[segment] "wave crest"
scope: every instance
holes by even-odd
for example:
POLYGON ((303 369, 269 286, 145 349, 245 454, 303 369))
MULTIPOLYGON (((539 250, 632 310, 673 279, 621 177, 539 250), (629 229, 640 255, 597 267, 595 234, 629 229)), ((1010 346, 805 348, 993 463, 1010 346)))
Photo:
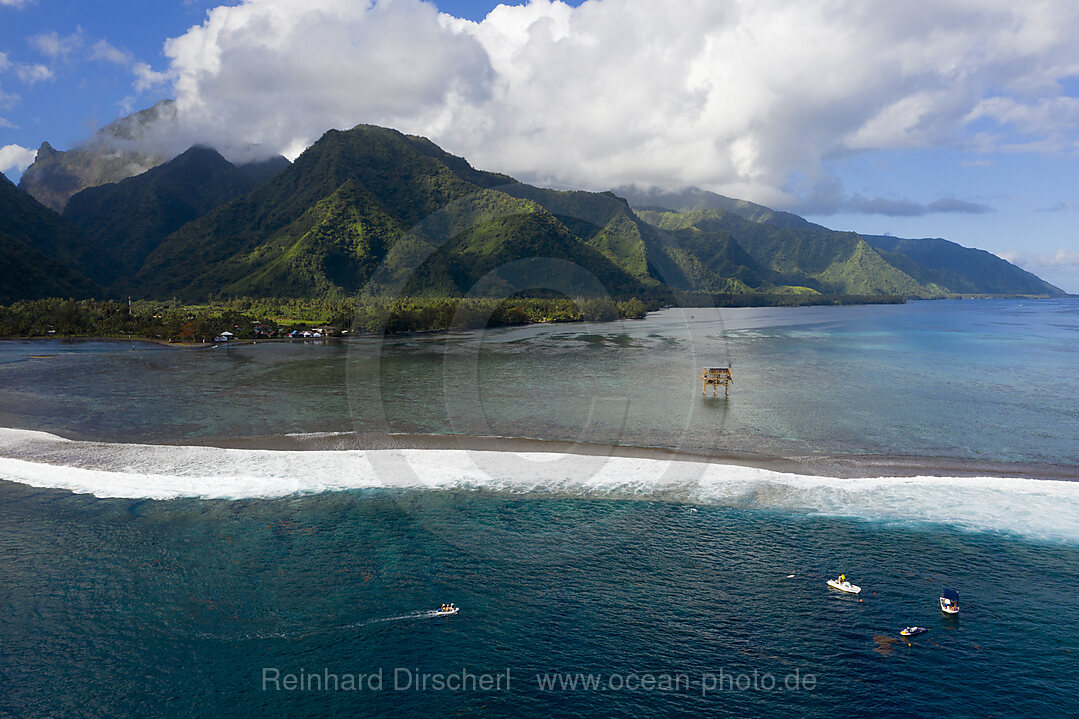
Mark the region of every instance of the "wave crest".
POLYGON ((482 490, 535 494, 667 500, 817 516, 845 517, 899 524, 940 524, 972 530, 1001 532, 1042 540, 1079 542, 1079 482, 1001 477, 899 477, 847 478, 812 476, 737 465, 675 460, 462 449, 298 450, 233 449, 197 446, 173 446, 74 441, 43 432, 0 428, 0 479, 110 498, 169 499, 184 497, 212 499, 272 498, 305 493, 362 489, 407 489, 482 490))

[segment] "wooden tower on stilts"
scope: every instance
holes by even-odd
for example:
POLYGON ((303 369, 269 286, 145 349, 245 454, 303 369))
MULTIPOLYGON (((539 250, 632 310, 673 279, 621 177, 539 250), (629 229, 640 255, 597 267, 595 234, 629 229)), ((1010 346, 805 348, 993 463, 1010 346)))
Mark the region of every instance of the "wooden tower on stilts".
POLYGON ((725 397, 729 397, 729 386, 733 381, 730 368, 706 368, 703 370, 700 378, 702 382, 702 395, 706 395, 709 386, 713 387, 713 396, 718 397, 718 386, 724 386, 725 392, 725 397))

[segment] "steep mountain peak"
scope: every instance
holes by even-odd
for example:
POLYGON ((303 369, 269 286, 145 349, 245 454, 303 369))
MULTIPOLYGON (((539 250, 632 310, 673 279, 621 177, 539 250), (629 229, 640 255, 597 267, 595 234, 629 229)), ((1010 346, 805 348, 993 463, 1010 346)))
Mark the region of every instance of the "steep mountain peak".
POLYGON ((156 124, 163 121, 170 121, 176 118, 177 112, 175 101, 170 99, 164 99, 147 108, 118 119, 108 124, 96 133, 90 142, 107 142, 107 138, 112 138, 130 141, 137 141, 144 138, 148 130, 156 124))
POLYGON ((34 163, 29 166, 22 176, 19 187, 46 206, 58 212, 62 211, 70 198, 83 189, 121 180, 141 173, 169 159, 158 150, 136 150, 134 144, 145 137, 150 128, 161 121, 170 121, 176 117, 175 104, 170 100, 164 100, 147 109, 117 120, 98 130, 91 138, 68 151, 55 150, 48 142, 43 142, 34 163))
MULTIPOLYGON (((148 257, 137 279, 144 291, 200 298, 211 292, 294 295, 338 291, 352 292, 372 284, 390 291, 408 286, 414 292, 462 293, 483 273, 525 257, 574 259, 622 291, 637 291, 643 286, 531 198, 514 197, 498 189, 517 185, 509 176, 480 171, 426 139, 364 123, 348 130, 330 130, 286 168, 254 192, 216 210, 172 234, 148 257)), ((609 197, 593 195, 616 207, 626 207, 609 197)))
POLYGON ((172 159, 137 176, 83 190, 71 198, 64 211, 64 217, 82 228, 98 252, 108 259, 109 274, 101 280, 109 284, 138 270, 145 259, 167 235, 224 203, 250 191, 258 185, 257 174, 237 168, 213 148, 196 145, 172 159))

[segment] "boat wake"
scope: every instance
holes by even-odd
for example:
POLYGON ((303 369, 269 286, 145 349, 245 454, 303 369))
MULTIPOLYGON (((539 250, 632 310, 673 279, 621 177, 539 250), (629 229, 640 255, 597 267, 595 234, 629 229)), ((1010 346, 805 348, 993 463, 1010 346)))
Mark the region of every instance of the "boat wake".
POLYGON ((150 499, 198 498, 230 500, 279 497, 341 490, 420 490, 489 491, 550 496, 658 500, 829 517, 845 517, 907 525, 934 524, 971 530, 1000 532, 1041 540, 1079 542, 1079 482, 1001 477, 942 477, 936 476, 849 478, 804 475, 747 466, 649 458, 609 457, 548 453, 449 449, 321 450, 296 451, 125 444, 75 441, 40 432, 0 428, 0 479, 35 486, 115 498, 150 499))
POLYGON ((420 610, 395 616, 376 618, 343 625, 339 625, 316 629, 299 629, 291 631, 240 632, 233 634, 224 634, 205 632, 200 632, 195 635, 198 639, 234 642, 283 639, 284 640, 295 640, 313 636, 329 634, 367 627, 375 625, 407 621, 415 621, 438 618, 444 616, 436 610, 420 610))
POLYGON ((423 610, 396 616, 373 619, 340 627, 337 629, 344 629, 355 628, 385 623, 412 620, 418 620, 438 618, 445 615, 436 610, 423 610))

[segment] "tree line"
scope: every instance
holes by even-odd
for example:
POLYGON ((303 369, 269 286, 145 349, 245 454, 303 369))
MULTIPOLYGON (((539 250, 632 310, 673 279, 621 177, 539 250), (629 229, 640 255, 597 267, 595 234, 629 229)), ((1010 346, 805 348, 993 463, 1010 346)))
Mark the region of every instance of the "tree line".
POLYGON ((623 301, 606 298, 396 298, 292 298, 241 298, 194 305, 171 301, 140 301, 125 303, 112 300, 79 300, 55 298, 23 301, 0 307, 0 337, 129 337, 187 343, 209 342, 226 330, 241 339, 282 336, 311 328, 330 328, 330 334, 392 334, 453 329, 473 329, 550 322, 606 321, 643 318, 648 310, 658 307, 635 298, 623 301))

